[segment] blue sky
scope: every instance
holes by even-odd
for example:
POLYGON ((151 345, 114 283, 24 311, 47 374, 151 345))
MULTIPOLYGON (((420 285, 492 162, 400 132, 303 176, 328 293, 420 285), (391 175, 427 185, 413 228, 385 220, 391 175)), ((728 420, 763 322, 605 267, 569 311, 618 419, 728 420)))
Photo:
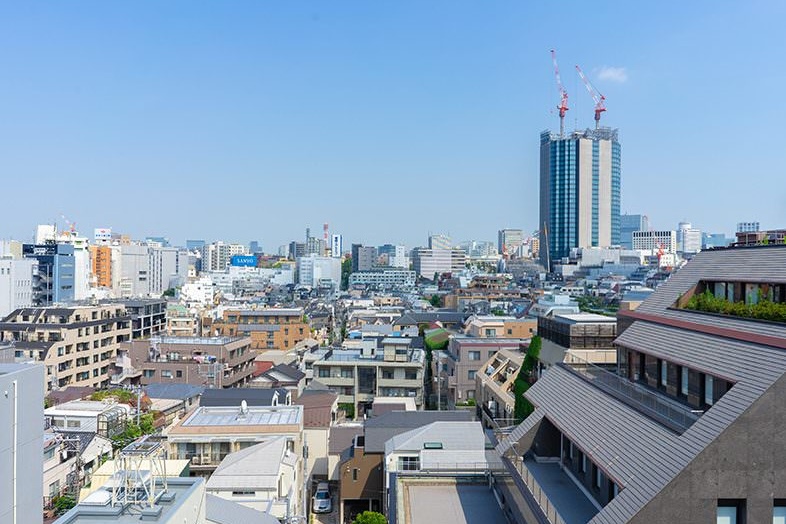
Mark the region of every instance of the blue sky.
POLYGON ((619 128, 623 151, 623 211, 648 214, 655 228, 673 228, 682 218, 705 230, 732 233, 738 220, 758 220, 767 228, 786 227, 786 185, 780 133, 786 121, 786 36, 781 25, 786 13, 784 2, 629 2, 411 1, 342 2, 7 2, 0 5, 0 237, 28 239, 35 224, 68 218, 89 235, 94 227, 110 227, 136 236, 165 235, 178 243, 190 238, 260 241, 267 251, 303 235, 306 227, 319 234, 325 221, 348 242, 424 244, 428 232, 447 232, 456 240, 495 239, 497 228, 508 227, 536 228, 539 131, 559 125, 553 109, 558 100, 548 50, 556 48, 569 98, 568 128, 592 126, 592 102, 572 68, 578 62, 608 99, 603 123, 619 128))

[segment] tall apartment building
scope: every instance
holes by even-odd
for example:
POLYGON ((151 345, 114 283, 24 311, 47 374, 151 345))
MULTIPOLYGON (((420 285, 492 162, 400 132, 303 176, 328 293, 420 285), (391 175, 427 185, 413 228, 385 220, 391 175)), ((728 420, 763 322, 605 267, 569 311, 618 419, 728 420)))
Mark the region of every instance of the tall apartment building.
POLYGON ((331 237, 331 256, 335 258, 341 258, 343 255, 343 236, 339 234, 333 234, 331 237))
POLYGON ((202 247, 202 271, 224 271, 229 267, 232 256, 246 254, 246 247, 241 244, 227 244, 222 241, 217 241, 202 247))
POLYGON ((50 244, 23 244, 23 257, 36 260, 38 271, 33 280, 33 304, 37 306, 46 306, 58 303, 66 303, 74 300, 75 272, 74 247, 70 245, 49 243, 50 244))
POLYGON ((272 349, 292 349, 297 343, 310 337, 310 328, 308 323, 304 321, 304 310, 300 308, 270 308, 268 309, 234 309, 224 311, 223 318, 213 324, 213 330, 217 331, 221 336, 246 336, 251 338, 252 348, 257 350, 272 349))
POLYGON ((90 246, 91 260, 91 268, 95 287, 113 288, 112 271, 112 247, 108 245, 96 245, 90 246))
POLYGON ((246 337, 154 337, 148 340, 135 340, 124 343, 119 348, 115 374, 111 379, 118 384, 133 383, 145 385, 160 382, 199 385, 214 388, 240 387, 248 383, 254 370, 253 363, 256 354, 251 350, 251 340, 246 337))
POLYGON ((69 386, 85 386, 99 388, 109 385, 109 370, 116 357, 119 344, 131 338, 131 318, 122 305, 111 305, 67 307, 24 308, 16 310, 0 322, 0 335, 4 341, 14 341, 16 356, 44 363, 46 367, 46 383, 40 385, 48 391, 69 386))
POLYGON ((552 365, 524 395, 536 409, 496 449, 507 457, 508 470, 516 477, 522 518, 516 522, 561 522, 564 514, 574 521, 595 524, 727 523, 782 522, 786 512, 786 472, 782 463, 786 435, 779 427, 786 413, 786 324, 780 321, 764 322, 743 314, 708 313, 685 308, 692 295, 708 292, 728 302, 753 306, 762 295, 781 307, 786 299, 786 245, 708 250, 697 254, 634 311, 619 312, 618 369, 612 373, 581 362, 552 365))
POLYGON ((516 256, 524 241, 524 234, 522 229, 503 229, 498 231, 498 252, 504 256, 511 257, 516 256))
POLYGON ((650 228, 648 216, 640 214, 622 214, 620 217, 620 246, 625 249, 633 249, 633 232, 638 231, 649 231, 650 228))
POLYGON ((458 272, 465 269, 466 259, 466 253, 460 249, 443 249, 415 248, 412 253, 413 270, 421 277, 433 280, 435 273, 441 274, 451 272, 458 272))
POLYGON ((163 292, 184 282, 188 274, 189 256, 188 251, 178 248, 155 246, 144 244, 119 245, 119 290, 115 290, 120 297, 160 296, 163 292))
POLYGON ((541 262, 548 266, 569 255, 571 249, 578 247, 606 247, 620 244, 620 181, 621 175, 620 152, 617 129, 602 128, 571 133, 567 138, 548 132, 542 132, 540 140, 540 219, 539 228, 549 243, 541 242, 541 262))
POLYGON ((38 272, 37 260, 33 259, 7 258, 0 258, 0 318, 4 317, 16 309, 24 307, 32 307, 34 293, 33 284, 38 272))
POLYGON ((416 273, 410 270, 394 268, 387 268, 371 271, 355 272, 350 275, 349 280, 350 286, 358 285, 382 290, 403 289, 410 289, 414 287, 416 283, 416 273))

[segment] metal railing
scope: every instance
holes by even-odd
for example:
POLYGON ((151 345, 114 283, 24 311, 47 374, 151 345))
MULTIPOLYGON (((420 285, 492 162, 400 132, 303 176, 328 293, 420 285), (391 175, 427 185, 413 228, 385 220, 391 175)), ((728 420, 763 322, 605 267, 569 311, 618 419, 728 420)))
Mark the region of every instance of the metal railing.
POLYGON ((561 516, 539 484, 521 459, 517 457, 514 462, 516 468, 520 475, 522 480, 540 508, 548 520, 553 524, 566 524, 564 519, 561 516))
POLYGON ((645 415, 673 430, 681 433, 688 429, 699 417, 701 413, 694 412, 689 406, 685 406, 662 395, 588 362, 582 360, 574 355, 570 355, 564 363, 558 364, 568 369, 595 386, 634 408, 645 415))

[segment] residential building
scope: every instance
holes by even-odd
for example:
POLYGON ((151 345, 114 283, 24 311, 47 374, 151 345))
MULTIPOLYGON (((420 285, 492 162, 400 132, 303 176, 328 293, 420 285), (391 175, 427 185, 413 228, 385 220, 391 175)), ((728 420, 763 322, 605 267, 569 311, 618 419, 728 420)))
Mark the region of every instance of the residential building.
POLYGON ((145 299, 118 299, 102 301, 101 304, 112 305, 122 305, 131 319, 132 339, 148 338, 162 333, 166 330, 167 322, 166 314, 167 310, 167 303, 165 299, 159 298, 149 298, 145 299))
POLYGON ((740 232, 736 233, 736 241, 735 245, 740 246, 747 246, 771 244, 782 244, 786 242, 786 229, 781 229, 779 230, 773 230, 749 232, 740 232))
POLYGON ((337 289, 341 282, 341 262, 339 258, 314 255, 297 258, 298 280, 299 284, 315 288, 318 287, 331 286, 337 289))
POLYGON ((96 287, 113 288, 112 269, 112 254, 113 250, 110 245, 94 245, 89 247, 91 262, 91 269, 93 277, 93 282, 96 287))
POLYGON ((413 268, 419 277, 425 278, 431 280, 437 274, 460 272, 465 269, 467 257, 465 252, 460 249, 445 249, 415 248, 412 253, 412 260, 413 268))
POLYGON ((541 262, 548 268, 556 262, 569 255, 571 248, 606 247, 620 244, 620 211, 621 151, 617 129, 600 128, 595 130, 577 131, 566 137, 545 131, 540 135, 540 214, 539 227, 545 234, 548 244, 541 243, 541 262))
POLYGON ((376 265, 377 257, 377 249, 373 246, 364 246, 361 244, 352 244, 351 248, 352 266, 352 272, 369 271, 376 265))
POLYGON ((649 220, 647 215, 637 214, 622 214, 620 217, 620 246, 624 249, 633 250, 633 233, 637 231, 649 231, 650 229, 649 220))
POLYGON ((291 392, 292 398, 298 398, 305 388, 306 374, 298 369, 288 364, 280 363, 262 372, 251 381, 249 387, 253 388, 272 389, 278 390, 283 389, 291 392))
POLYGON ((509 471, 520 479, 518 494, 533 504, 521 504, 521 521, 545 523, 543 508, 550 508, 550 523, 571 514, 573 521, 600 524, 638 523, 777 522, 784 511, 782 502, 786 497, 786 473, 777 459, 786 447, 786 438, 772 423, 782 419, 786 400, 786 324, 778 321, 763 322, 746 316, 707 313, 685 308, 691 296, 705 292, 752 307, 763 293, 780 306, 786 296, 786 245, 703 250, 659 287, 634 311, 619 312, 618 372, 611 372, 583 363, 556 363, 524 394, 536 409, 496 449, 505 455, 509 471))
POLYGON ((33 259, 12 258, 0 258, 0 319, 18 308, 32 307, 34 296, 34 283, 38 274, 37 260, 33 259))
POLYGON ((446 349, 435 354, 434 361, 434 376, 437 381, 437 387, 447 397, 449 404, 463 403, 476 398, 476 376, 482 365, 494 354, 502 349, 518 351, 527 345, 526 341, 521 339, 499 338, 477 338, 462 336, 452 336, 446 349))
POLYGON ((333 234, 331 237, 331 256, 335 258, 342 258, 343 254, 343 236, 339 234, 333 234))
POLYGON ((209 476, 229 454, 269 440, 274 437, 285 437, 287 449, 291 452, 302 450, 303 410, 301 405, 271 407, 251 406, 241 411, 241 407, 199 407, 169 430, 167 437, 170 458, 190 459, 192 475, 209 476))
POLYGON ((318 388, 312 383, 312 387, 306 388, 294 403, 303 406, 304 428, 304 441, 307 452, 307 458, 305 470, 307 478, 313 478, 328 479, 329 471, 329 450, 330 430, 339 418, 338 395, 330 390, 318 388))
POLYGON ((462 312, 446 310, 439 310, 437 311, 418 312, 412 311, 408 311, 402 314, 391 312, 390 314, 394 331, 398 331, 402 332, 412 328, 418 329, 423 324, 429 325, 433 323, 437 323, 447 329, 460 330, 470 314, 462 312))
POLYGON ((299 506, 302 481, 301 460, 290 448, 291 441, 286 436, 271 436, 271 437, 227 455, 209 477, 206 483, 207 493, 238 503, 250 508, 267 513, 283 522, 291 516, 302 512, 299 506))
POLYGON ((144 385, 163 381, 217 388, 238 387, 249 383, 253 370, 254 353, 251 349, 251 340, 246 337, 153 337, 148 340, 135 340, 123 343, 119 349, 115 366, 117 370, 112 379, 116 384, 136 383, 144 385))
POLYGON ((694 254, 700 251, 702 246, 702 234, 701 230, 692 227, 692 224, 688 222, 679 222, 677 232, 677 251, 684 254, 694 254))
POLYGON ((422 406, 423 396, 424 350, 413 346, 413 339, 398 337, 389 337, 381 340, 377 347, 377 340, 370 340, 359 350, 328 350, 321 359, 313 363, 314 378, 339 394, 339 403, 349 403, 353 405, 356 416, 360 416, 371 408, 374 397, 381 396, 404 397, 413 397, 417 406, 422 406))
POLYGON ((293 260, 296 260, 301 257, 306 256, 306 245, 305 243, 293 241, 289 244, 288 253, 288 257, 293 260))
POLYGON ((617 318, 591 313, 582 312, 573 314, 557 313, 538 317, 537 331, 542 340, 542 347, 540 353, 540 360, 548 365, 563 361, 568 358, 579 362, 583 361, 598 365, 607 365, 614 366, 617 362, 617 352, 613 342, 617 336, 617 318))
POLYGON ((43 505, 43 495, 42 482, 43 474, 44 424, 42 408, 44 397, 41 385, 44 381, 44 367, 40 365, 22 364, 0 364, 0 407, 0 420, 4 427, 0 434, 0 461, 3 473, 0 477, 0 522, 9 523, 33 523, 42 521, 43 505))
POLYGON ((93 306, 30 308, 18 309, 0 321, 0 337, 5 341, 14 341, 16 356, 45 363, 47 379, 41 385, 46 392, 69 386, 85 386, 100 388, 109 385, 110 379, 109 370, 116 357, 119 345, 131 338, 131 318, 120 304, 93 306))
POLYGON ((514 423, 515 403, 515 394, 514 383, 519 373, 525 357, 525 353, 517 350, 501 349, 489 357, 481 366, 476 375, 476 399, 479 415, 485 427, 489 427, 494 429, 508 427, 514 423))
POLYGON ((646 251, 654 254, 662 250, 663 254, 673 254, 677 253, 678 248, 676 231, 672 230, 664 230, 660 231, 641 231, 633 232, 633 236, 632 241, 634 250, 642 251, 646 251))
POLYGON ((464 333, 468 336, 482 338, 507 338, 524 339, 531 338, 536 332, 538 322, 536 318, 530 317, 525 317, 519 318, 508 316, 489 316, 473 315, 467 319, 464 333))
POLYGON ((736 232, 739 233, 750 233, 760 231, 760 221, 749 221, 747 222, 738 222, 736 232))
POLYGON ((111 402, 80 400, 74 400, 44 409, 44 415, 48 426, 62 432, 85 434, 96 434, 108 439, 113 437, 125 430, 127 421, 131 413, 131 407, 126 404, 111 402))
POLYGON ((200 335, 199 323, 195 314, 190 312, 188 308, 178 303, 166 303, 166 335, 180 337, 191 337, 200 335))
POLYGON ((213 324, 213 329, 222 336, 246 336, 251 338, 251 347, 258 350, 271 349, 289 349, 310 336, 310 328, 307 322, 302 308, 270 308, 266 309, 230 309, 224 311, 222 319, 213 324))
POLYGON ((52 304, 69 302, 74 300, 75 272, 74 245, 49 243, 47 244, 23 244, 23 258, 33 259, 37 261, 36 266, 38 270, 33 279, 33 306, 47 306, 52 304))
POLYGON ((513 257, 517 255, 524 241, 524 234, 522 229, 503 229, 498 231, 498 253, 506 257, 513 257))
POLYGON ((241 244, 228 244, 222 241, 217 241, 202 247, 202 271, 224 271, 229 267, 232 255, 242 255, 246 254, 246 247, 241 244))
POLYGON ((386 268, 370 271, 355 272, 350 275, 349 282, 350 286, 359 286, 371 288, 379 290, 402 289, 410 289, 415 287, 416 281, 416 272, 411 270, 386 268))
POLYGON ((347 453, 348 457, 343 460, 338 468, 340 476, 339 485, 339 522, 345 522, 350 516, 365 510, 383 511, 385 497, 385 446, 388 440, 407 431, 425 426, 436 421, 471 421, 474 413, 464 411, 392 411, 365 421, 362 435, 357 435, 354 439, 352 446, 347 453))
MULTIPOLYGON (((180 418, 188 412, 200 404, 200 400, 205 388, 201 386, 167 382, 157 382, 151 383, 144 387, 144 391, 151 402, 150 411, 159 411, 165 415, 167 425, 172 423, 176 417, 180 418)), ((214 391, 225 391, 222 389, 217 389, 214 391)))
POLYGON ((567 293, 563 294, 546 294, 538 298, 531 306, 528 314, 537 318, 557 314, 569 314, 580 313, 580 308, 577 301, 567 293))

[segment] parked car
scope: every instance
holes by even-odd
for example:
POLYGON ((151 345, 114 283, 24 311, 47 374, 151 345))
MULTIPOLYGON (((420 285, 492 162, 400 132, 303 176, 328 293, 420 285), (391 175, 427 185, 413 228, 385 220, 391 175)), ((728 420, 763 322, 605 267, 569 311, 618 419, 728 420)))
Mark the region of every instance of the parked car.
POLYGON ((327 482, 319 482, 313 496, 312 505, 312 511, 315 513, 330 513, 332 510, 332 502, 329 487, 327 482))

